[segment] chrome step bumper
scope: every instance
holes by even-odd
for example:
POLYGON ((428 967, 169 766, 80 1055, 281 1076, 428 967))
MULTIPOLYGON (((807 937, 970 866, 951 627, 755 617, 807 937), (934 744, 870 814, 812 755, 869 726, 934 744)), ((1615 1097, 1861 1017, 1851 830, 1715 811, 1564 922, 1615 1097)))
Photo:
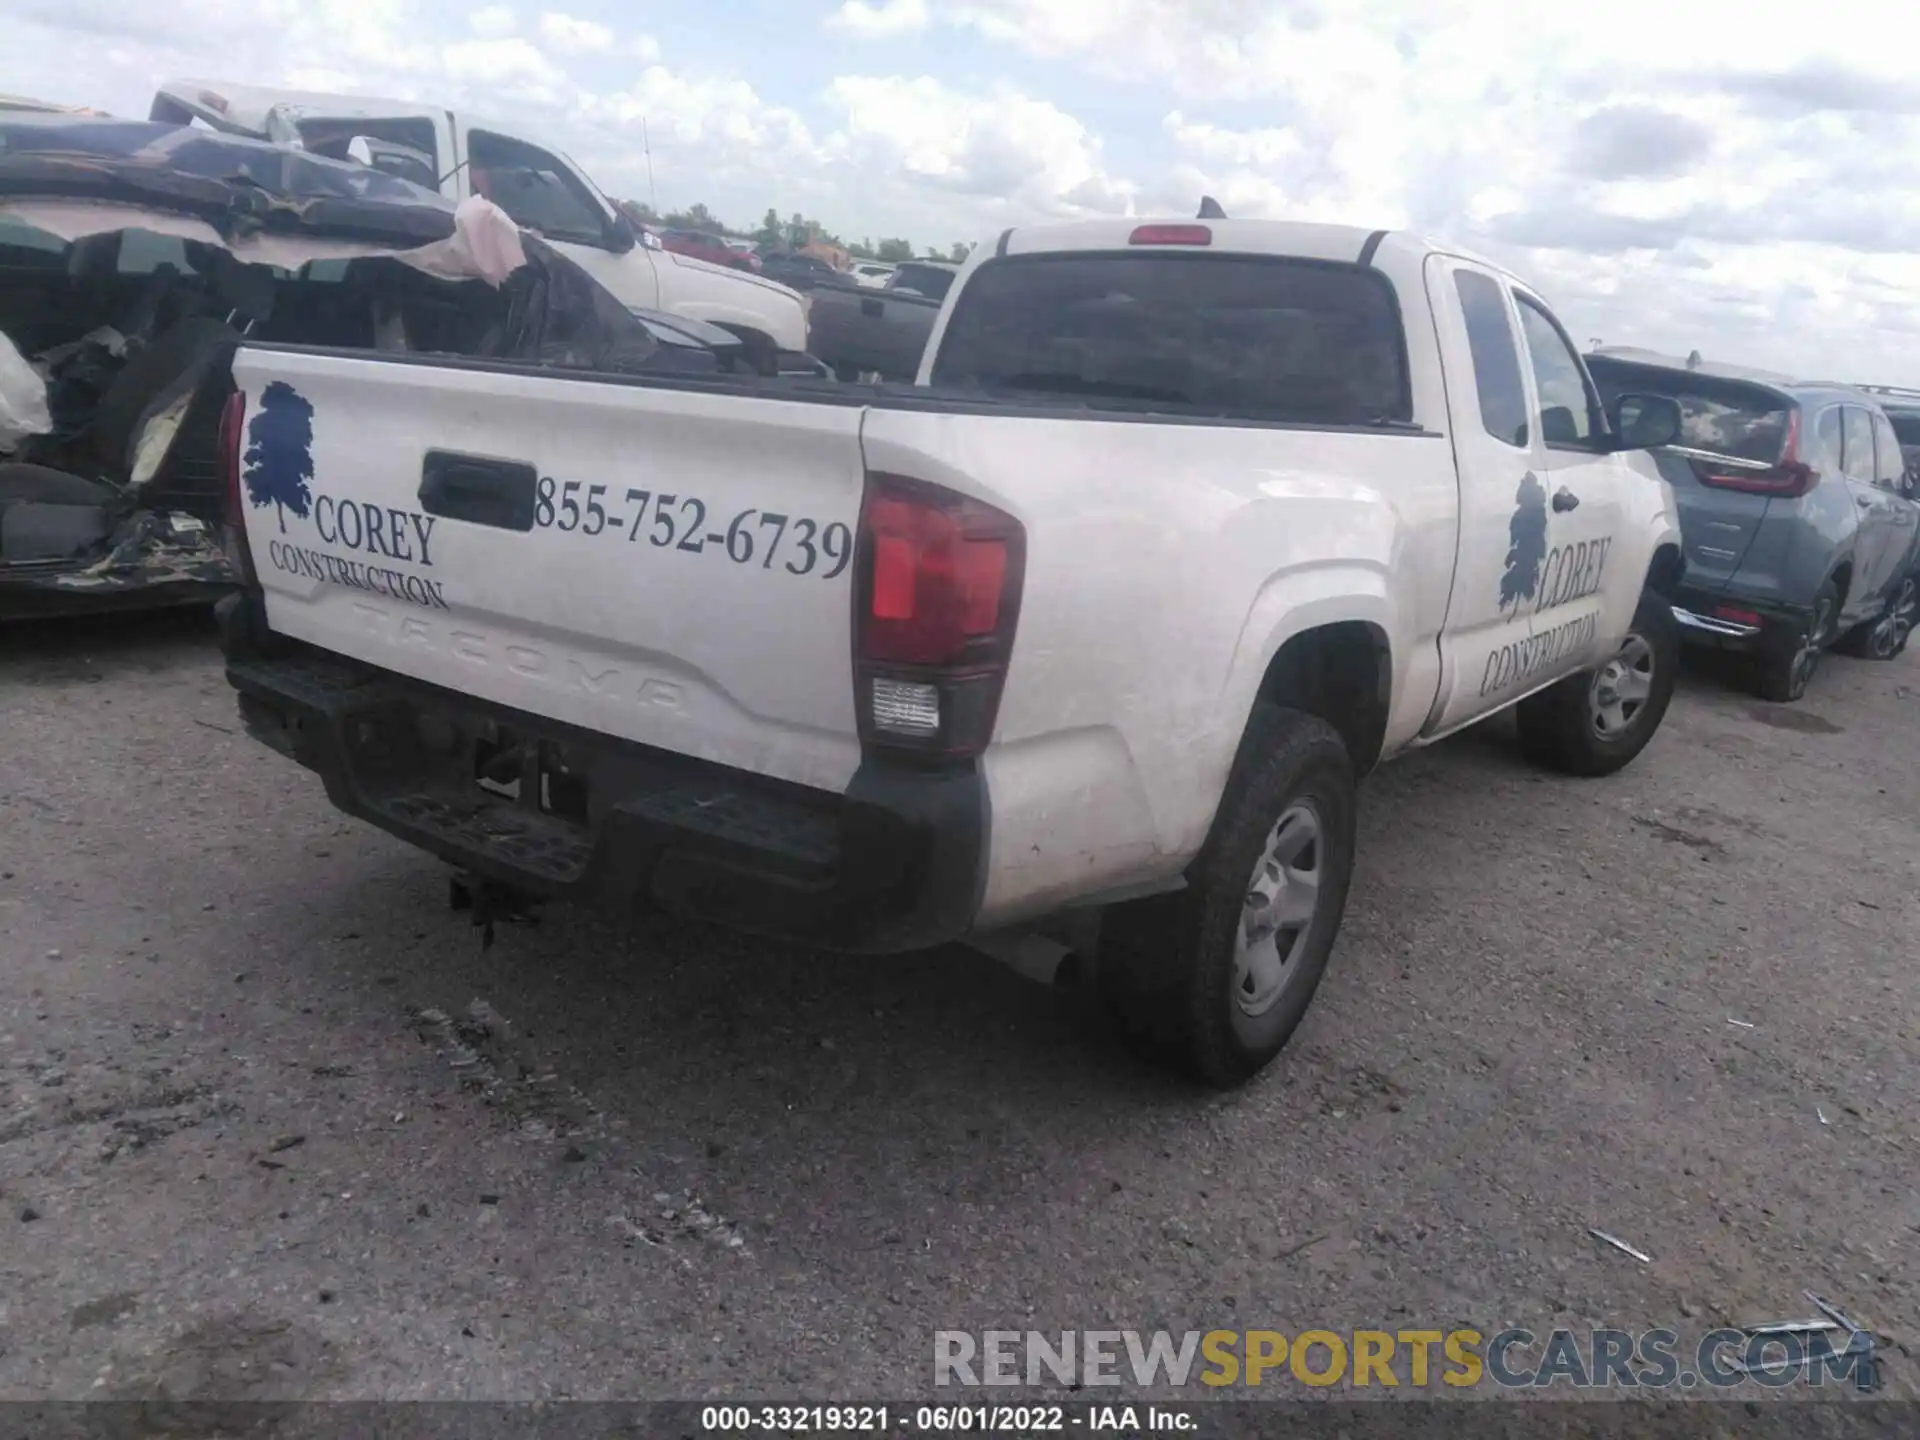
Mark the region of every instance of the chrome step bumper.
POLYGON ((1672 606, 1671 610, 1676 622, 1686 629, 1725 638, 1738 639, 1752 638, 1760 633, 1760 627, 1696 613, 1679 606, 1672 606))

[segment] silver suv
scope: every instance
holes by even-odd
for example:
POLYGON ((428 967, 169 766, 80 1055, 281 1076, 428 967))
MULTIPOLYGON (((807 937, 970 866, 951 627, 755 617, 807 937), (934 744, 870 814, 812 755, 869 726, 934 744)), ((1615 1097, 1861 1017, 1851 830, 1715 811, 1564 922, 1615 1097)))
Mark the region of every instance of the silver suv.
POLYGON ((1857 387, 1804 382, 1700 361, 1603 348, 1587 359, 1607 403, 1623 392, 1651 392, 1676 398, 1684 413, 1680 442, 1654 454, 1679 503, 1686 569, 1674 610, 1688 640, 1750 653, 1758 692, 1769 700, 1795 701, 1804 694, 1825 649, 1836 642, 1853 653, 1884 660, 1902 652, 1920 609, 1920 505, 1908 497, 1907 462, 1891 421, 1875 397, 1857 387))

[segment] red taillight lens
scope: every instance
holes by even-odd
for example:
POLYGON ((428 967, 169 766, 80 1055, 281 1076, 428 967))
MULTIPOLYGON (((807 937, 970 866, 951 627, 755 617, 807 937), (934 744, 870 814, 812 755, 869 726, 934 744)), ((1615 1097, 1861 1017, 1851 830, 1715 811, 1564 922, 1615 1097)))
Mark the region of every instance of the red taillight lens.
POLYGON ((1765 470, 1737 470, 1696 459, 1692 464, 1698 480, 1709 487, 1772 496, 1798 497, 1810 491, 1819 480, 1819 472, 1803 462, 1787 461, 1765 470))
POLYGON ((226 546, 229 558, 244 584, 253 584, 255 578, 245 527, 245 506, 242 491, 241 459, 246 401, 245 394, 237 390, 228 397, 222 412, 219 434, 219 456, 226 498, 226 546))
POLYGON ((949 756, 978 755, 990 739, 1011 649, 1024 568, 1024 530, 1017 520, 997 509, 937 486, 892 475, 869 474, 862 512, 855 622, 857 694, 863 740, 949 756))
POLYGON ((1211 231, 1207 226, 1188 224, 1148 224, 1137 227, 1131 232, 1129 243, 1135 245, 1186 245, 1209 246, 1212 238, 1211 231))
POLYGON ((1763 622, 1761 615, 1756 612, 1735 607, 1723 605, 1716 607, 1714 614, 1718 617, 1736 623, 1759 627, 1763 622))
POLYGON ((1704 460, 1692 460, 1691 465, 1700 483, 1716 488, 1772 496, 1796 497, 1809 492, 1820 479, 1819 471, 1798 458, 1800 416, 1797 408, 1787 411, 1787 421, 1780 460, 1768 469, 1738 469, 1704 460))

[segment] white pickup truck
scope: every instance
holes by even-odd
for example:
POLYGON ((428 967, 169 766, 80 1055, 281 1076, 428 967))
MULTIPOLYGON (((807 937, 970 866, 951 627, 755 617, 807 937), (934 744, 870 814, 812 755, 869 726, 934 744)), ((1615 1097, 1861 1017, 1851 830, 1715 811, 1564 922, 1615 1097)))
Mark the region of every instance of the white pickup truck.
POLYGON ((636 229, 568 157, 505 126, 419 102, 274 89, 203 80, 177 80, 161 85, 151 105, 150 119, 179 124, 199 123, 226 133, 290 145, 335 159, 356 158, 457 201, 479 192, 497 204, 520 226, 537 233, 594 277, 630 309, 667 312, 721 326, 741 337, 762 374, 799 365, 808 347, 807 302, 787 286, 663 249, 656 237, 636 229), (356 140, 368 153, 354 155, 356 140))
POLYGON ((1671 442, 1680 420, 1672 401, 1627 394, 1604 414, 1579 356, 1542 300, 1497 267, 1408 235, 1292 223, 1100 221, 1011 231, 976 250, 945 303, 917 386, 563 376, 493 363, 256 345, 238 352, 229 431, 236 557, 253 581, 222 615, 230 677, 250 731, 323 775, 334 804, 516 893, 641 904, 836 949, 889 953, 1103 915, 1087 969, 1126 1026, 1217 1085, 1244 1081, 1277 1053, 1303 1014, 1333 946, 1353 869, 1356 779, 1381 760, 1516 705, 1524 750, 1560 771, 1599 776, 1630 762, 1658 728, 1672 692, 1678 644, 1668 598, 1682 567, 1672 495, 1641 447, 1671 442))

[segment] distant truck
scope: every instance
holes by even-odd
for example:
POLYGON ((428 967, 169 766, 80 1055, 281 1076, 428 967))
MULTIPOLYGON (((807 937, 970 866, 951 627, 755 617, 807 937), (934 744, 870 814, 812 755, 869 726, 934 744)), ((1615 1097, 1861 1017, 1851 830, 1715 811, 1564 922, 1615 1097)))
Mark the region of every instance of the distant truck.
POLYGON ((877 374, 883 381, 910 382, 915 377, 944 300, 961 267, 952 263, 922 260, 899 263, 878 287, 862 284, 857 277, 820 282, 813 288, 810 314, 812 353, 845 381, 877 374))
POLYGON ((809 349, 806 303, 786 286, 663 248, 657 238, 643 233, 565 156, 510 129, 419 102, 261 88, 216 81, 178 80, 159 87, 149 118, 173 124, 201 123, 226 133, 290 145, 335 159, 353 158, 457 200, 478 192, 500 206, 516 223, 541 235, 634 311, 663 311, 721 326, 742 338, 761 373, 808 368, 800 358, 809 349))
POLYGON ((263 435, 262 396, 295 397, 312 442, 254 465, 312 486, 312 519, 283 518, 233 471, 230 537, 248 580, 221 616, 229 672, 249 732, 322 775, 334 804, 515 895, 663 909, 824 948, 880 953, 1064 932, 1125 1029, 1214 1085, 1243 1082, 1275 1056, 1303 1016, 1333 949, 1353 873, 1357 779, 1386 758, 1512 708, 1524 753, 1564 773, 1603 776, 1632 762, 1659 728, 1675 685, 1679 644, 1671 597, 1682 567, 1673 496, 1644 449, 1678 436, 1673 399, 1622 393, 1606 408, 1564 329, 1536 294, 1498 267, 1415 236, 1302 223, 1106 221, 1013 230, 960 271, 913 386, 583 374, 296 345, 242 344, 229 434, 263 435))

